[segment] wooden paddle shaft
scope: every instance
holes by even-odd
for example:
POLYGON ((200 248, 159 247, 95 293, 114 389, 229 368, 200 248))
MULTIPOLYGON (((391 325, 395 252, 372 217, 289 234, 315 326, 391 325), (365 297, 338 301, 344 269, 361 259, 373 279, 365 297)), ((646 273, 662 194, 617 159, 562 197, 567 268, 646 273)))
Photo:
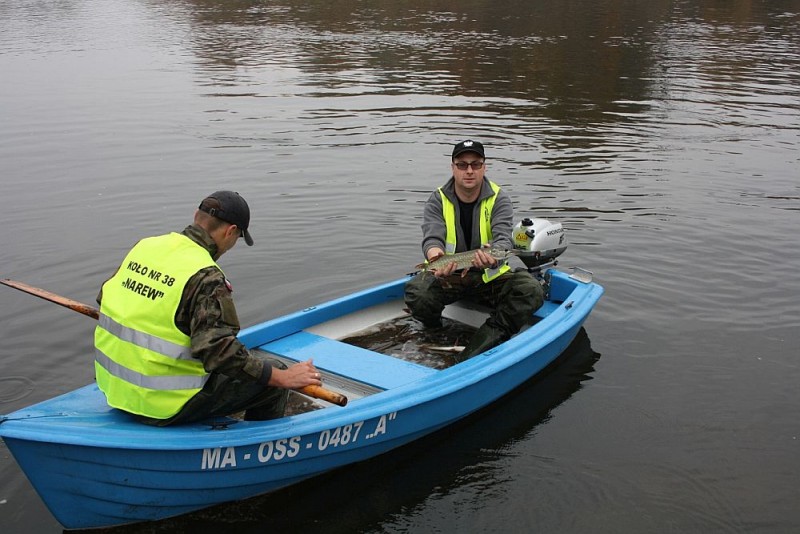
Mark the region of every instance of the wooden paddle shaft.
MULTIPOLYGON (((24 283, 8 279, 0 279, 0 284, 8 286, 57 304, 78 312, 95 319, 99 319, 99 310, 95 308, 79 302, 24 283)), ((297 391, 308 396, 322 400, 341 406, 345 406, 348 400, 346 396, 331 391, 319 386, 310 385, 302 388, 297 389, 297 391)))
POLYGON ((95 319, 99 319, 99 311, 95 308, 71 299, 57 295, 48 291, 20 282, 7 279, 2 279, 0 282, 4 285, 8 286, 71 309, 95 319))

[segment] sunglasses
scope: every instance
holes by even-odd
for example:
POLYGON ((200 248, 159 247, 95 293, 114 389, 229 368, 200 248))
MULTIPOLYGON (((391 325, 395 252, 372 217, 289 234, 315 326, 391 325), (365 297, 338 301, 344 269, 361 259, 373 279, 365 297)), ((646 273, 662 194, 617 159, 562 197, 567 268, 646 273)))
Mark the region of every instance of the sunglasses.
POLYGON ((461 161, 452 163, 460 170, 466 170, 469 166, 474 170, 479 170, 484 166, 484 161, 476 161, 468 162, 461 161))

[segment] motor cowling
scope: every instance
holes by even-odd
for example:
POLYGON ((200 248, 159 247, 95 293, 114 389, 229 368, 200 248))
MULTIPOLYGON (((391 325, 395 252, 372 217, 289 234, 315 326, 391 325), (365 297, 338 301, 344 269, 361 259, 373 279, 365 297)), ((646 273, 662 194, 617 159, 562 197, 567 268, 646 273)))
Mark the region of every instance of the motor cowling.
POLYGON ((544 218, 524 218, 516 224, 512 231, 512 238, 517 255, 530 270, 553 260, 564 252, 568 246, 564 230, 561 223, 554 223, 544 218))

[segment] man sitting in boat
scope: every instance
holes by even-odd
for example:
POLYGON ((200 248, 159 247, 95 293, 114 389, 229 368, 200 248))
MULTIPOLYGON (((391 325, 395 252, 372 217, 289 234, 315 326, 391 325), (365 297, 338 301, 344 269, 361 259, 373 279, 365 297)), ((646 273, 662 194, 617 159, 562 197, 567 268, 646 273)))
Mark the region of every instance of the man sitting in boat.
POLYGON ((432 262, 445 255, 452 255, 476 249, 469 269, 461 273, 455 273, 460 267, 455 261, 446 263, 444 267, 419 273, 406 284, 405 301, 413 316, 427 327, 441 326, 441 315, 445 306, 463 298, 468 298, 491 308, 490 316, 476 332, 460 354, 462 360, 483 352, 510 338, 533 320, 533 313, 543 304, 543 291, 539 282, 526 272, 513 272, 506 264, 480 248, 490 245, 494 249, 512 250, 513 207, 509 196, 485 176, 486 169, 484 147, 479 141, 465 140, 455 145, 451 158, 452 175, 446 184, 432 193, 424 206, 422 250, 427 261, 432 262))
POLYGON ((195 212, 193 223, 181 232, 142 239, 130 251, 115 274, 103 285, 97 300, 100 305, 100 318, 95 333, 95 362, 96 380, 109 405, 132 414, 144 423, 161 426, 190 422, 245 411, 245 420, 265 420, 283 416, 289 389, 321 384, 320 376, 310 360, 287 367, 280 362, 260 358, 249 352, 236 337, 240 327, 230 285, 216 261, 243 237, 249 247, 254 244, 248 230, 250 213, 247 203, 239 194, 231 191, 218 191, 204 199, 195 212))

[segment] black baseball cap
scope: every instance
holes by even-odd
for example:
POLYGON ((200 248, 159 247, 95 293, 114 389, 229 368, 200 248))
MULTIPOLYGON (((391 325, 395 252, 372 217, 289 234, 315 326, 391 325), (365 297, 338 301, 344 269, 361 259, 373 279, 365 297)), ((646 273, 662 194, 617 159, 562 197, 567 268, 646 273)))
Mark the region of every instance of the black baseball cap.
POLYGON ((248 246, 252 246, 254 242, 248 231, 250 216, 250 211, 247 203, 237 192, 229 191, 218 191, 213 193, 204 199, 199 206, 198 209, 226 222, 236 225, 241 230, 245 241, 248 246))
POLYGON ((454 159, 459 155, 466 152, 473 152, 478 154, 481 158, 485 158, 484 149, 483 145, 480 142, 471 140, 465 140, 455 145, 452 155, 452 159, 454 159))

